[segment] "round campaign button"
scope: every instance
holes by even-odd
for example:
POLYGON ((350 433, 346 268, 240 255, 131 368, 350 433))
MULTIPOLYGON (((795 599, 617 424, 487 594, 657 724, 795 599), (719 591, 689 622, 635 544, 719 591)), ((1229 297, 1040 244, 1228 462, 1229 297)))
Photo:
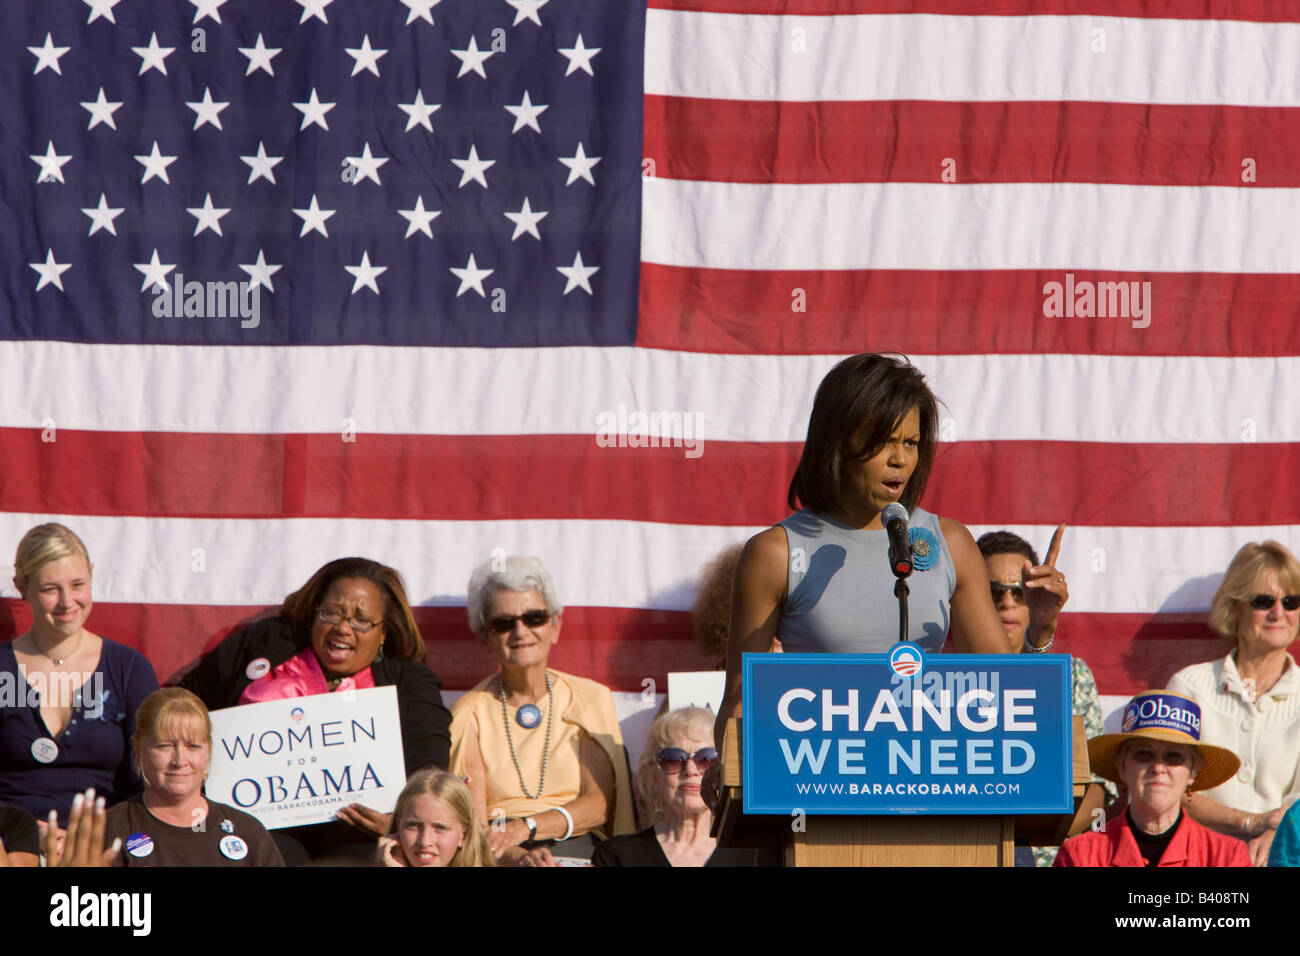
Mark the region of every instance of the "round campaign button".
POLYGON ((268 659, 264 658, 256 658, 247 665, 245 673, 250 680, 256 681, 266 676, 270 671, 270 663, 268 659))
POLYGON ((47 737, 41 737, 32 742, 30 752, 35 760, 44 764, 52 763, 58 757, 59 749, 55 741, 47 737))
POLYGON ((240 837, 231 835, 223 837, 220 841, 219 847, 223 855, 232 860, 236 861, 241 860, 248 855, 248 846, 240 837))
POLYGON ((534 704, 529 703, 520 707, 517 712, 516 718, 519 725, 527 729, 530 729, 538 725, 541 720, 542 715, 539 707, 534 704))
POLYGON ((154 842, 148 834, 142 833, 134 833, 129 836, 125 842, 125 848, 128 854, 137 858, 145 858, 151 855, 155 848, 154 842))

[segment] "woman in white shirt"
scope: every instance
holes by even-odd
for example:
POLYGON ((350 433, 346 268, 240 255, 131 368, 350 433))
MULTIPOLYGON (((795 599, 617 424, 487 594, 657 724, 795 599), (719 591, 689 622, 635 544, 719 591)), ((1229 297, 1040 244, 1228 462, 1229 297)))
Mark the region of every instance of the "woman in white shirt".
POLYGON ((1300 672, 1288 650, 1300 629, 1300 561, 1275 540, 1244 545, 1234 557, 1212 602, 1209 627, 1235 645, 1225 658, 1186 667, 1169 680, 1169 690, 1197 699, 1202 711, 1201 741, 1233 750, 1243 762, 1236 776, 1215 788, 1189 796, 1185 807, 1195 820, 1215 830, 1247 841, 1255 865, 1265 865, 1278 826, 1288 806, 1300 796, 1300 672))

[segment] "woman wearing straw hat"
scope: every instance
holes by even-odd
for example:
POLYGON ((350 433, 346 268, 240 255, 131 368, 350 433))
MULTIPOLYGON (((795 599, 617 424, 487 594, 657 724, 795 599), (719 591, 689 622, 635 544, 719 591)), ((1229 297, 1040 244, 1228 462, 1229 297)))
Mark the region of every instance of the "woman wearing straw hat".
POLYGON ((1087 832, 1064 842, 1054 866, 1251 866, 1250 856, 1243 841, 1208 830, 1182 811, 1182 802, 1187 791, 1213 788, 1234 775, 1241 764, 1237 756, 1227 749, 1200 743, 1201 713, 1196 701, 1165 690, 1152 690, 1134 697, 1125 708, 1121 733, 1104 735, 1088 740, 1089 759, 1094 772, 1127 788, 1129 805, 1125 815, 1110 820, 1102 831, 1087 832))

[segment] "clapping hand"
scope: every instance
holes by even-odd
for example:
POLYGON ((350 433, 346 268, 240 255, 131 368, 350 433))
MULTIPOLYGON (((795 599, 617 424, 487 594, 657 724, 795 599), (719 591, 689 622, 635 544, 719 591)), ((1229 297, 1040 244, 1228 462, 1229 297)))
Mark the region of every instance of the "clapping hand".
POLYGON ((51 811, 46 829, 44 849, 48 867, 109 867, 120 851, 122 843, 118 837, 109 848, 104 846, 106 822, 105 798, 96 798, 93 788, 74 797, 69 813, 66 837, 61 847, 58 837, 57 814, 51 811))

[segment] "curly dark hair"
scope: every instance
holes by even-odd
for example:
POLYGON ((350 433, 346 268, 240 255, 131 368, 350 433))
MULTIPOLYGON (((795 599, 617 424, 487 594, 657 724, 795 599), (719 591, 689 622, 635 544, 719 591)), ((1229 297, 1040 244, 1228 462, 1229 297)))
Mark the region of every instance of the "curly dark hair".
POLYGON ((1019 554, 1029 559, 1031 563, 1036 566, 1040 563, 1038 554, 1032 546, 1026 540, 1015 534, 1004 530, 986 533, 979 538, 977 544, 984 559, 999 554, 1019 554))
POLYGON ((744 547, 743 543, 732 546, 717 555, 701 570, 699 587, 691 613, 692 628, 698 645, 708 654, 725 655, 727 645, 733 578, 744 547))

